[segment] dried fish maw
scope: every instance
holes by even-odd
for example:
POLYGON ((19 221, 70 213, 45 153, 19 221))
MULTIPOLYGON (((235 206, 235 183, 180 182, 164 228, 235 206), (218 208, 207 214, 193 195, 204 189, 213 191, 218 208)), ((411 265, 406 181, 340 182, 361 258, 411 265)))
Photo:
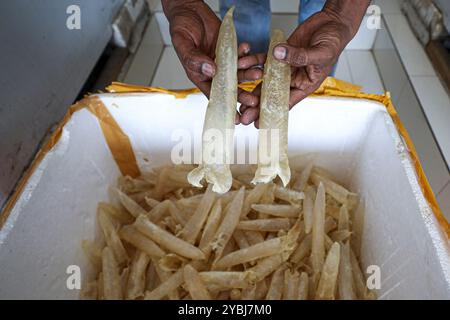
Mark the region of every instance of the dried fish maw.
POLYGON ((204 177, 207 182, 213 184, 213 191, 219 193, 225 193, 231 188, 232 182, 232 177, 230 169, 230 164, 232 160, 233 150, 233 146, 234 122, 237 104, 237 40, 236 33, 233 21, 233 15, 234 7, 231 7, 225 16, 221 25, 217 42, 216 51, 216 57, 215 61, 217 66, 216 73, 212 81, 210 98, 205 117, 202 140, 202 163, 188 174, 188 181, 195 186, 201 187, 201 181, 204 177))
POLYGON ((269 52, 265 66, 261 97, 259 123, 260 129, 259 133, 258 154, 258 168, 252 183, 267 183, 271 181, 278 175, 285 186, 289 183, 291 174, 288 159, 288 124, 289 102, 290 78, 290 69, 289 65, 276 60, 272 55, 273 48, 278 44, 287 41, 282 30, 274 30, 272 33, 269 52))

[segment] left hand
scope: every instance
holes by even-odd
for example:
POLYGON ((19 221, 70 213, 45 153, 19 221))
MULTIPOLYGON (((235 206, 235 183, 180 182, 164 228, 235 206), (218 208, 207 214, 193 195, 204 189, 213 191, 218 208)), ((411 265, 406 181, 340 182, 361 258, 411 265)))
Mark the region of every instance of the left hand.
MULTIPOLYGON (((354 34, 349 25, 342 20, 339 16, 331 11, 323 10, 312 16, 299 26, 295 30, 288 39, 286 44, 278 44, 271 53, 277 59, 291 66, 291 85, 289 107, 291 108, 306 97, 314 92, 331 72, 341 53, 354 34)), ((259 110, 259 100, 258 105, 241 105, 241 110, 240 122, 246 125, 255 121, 255 126, 258 126, 259 110)), ((252 61, 261 63, 261 55, 258 59, 254 57, 248 56, 240 59, 239 66, 249 62, 244 66, 249 67, 252 61)), ((252 98, 247 99, 255 103, 259 98, 260 88, 257 87, 252 94, 252 98)))

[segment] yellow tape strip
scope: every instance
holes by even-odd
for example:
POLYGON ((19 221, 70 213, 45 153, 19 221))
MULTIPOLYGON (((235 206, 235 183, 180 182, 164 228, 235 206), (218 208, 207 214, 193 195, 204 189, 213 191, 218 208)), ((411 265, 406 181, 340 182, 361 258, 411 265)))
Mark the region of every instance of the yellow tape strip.
MULTIPOLYGON (((135 93, 139 92, 146 93, 162 93, 174 95, 177 98, 184 98, 190 94, 200 92, 199 88, 193 88, 176 90, 157 87, 148 87, 117 82, 113 82, 112 84, 106 87, 106 91, 112 93, 135 93)), ((316 94, 322 94, 326 89, 331 90, 336 90, 350 93, 351 92, 360 92, 361 86, 356 85, 340 80, 330 77, 328 77, 316 91, 316 94)), ((238 88, 251 92, 257 85, 261 83, 261 80, 240 83, 238 88)))
POLYGON ((123 176, 124 175, 128 175, 132 177, 138 177, 140 174, 140 170, 137 163, 134 151, 133 151, 131 142, 129 138, 120 127, 100 99, 96 96, 92 96, 87 105, 87 108, 97 117, 103 133, 110 150, 123 176))

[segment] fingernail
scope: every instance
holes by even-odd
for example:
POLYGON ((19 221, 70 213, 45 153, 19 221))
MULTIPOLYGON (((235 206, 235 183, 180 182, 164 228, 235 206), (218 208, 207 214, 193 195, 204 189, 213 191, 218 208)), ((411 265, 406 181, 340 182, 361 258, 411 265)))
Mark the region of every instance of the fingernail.
POLYGON ((214 72, 213 67, 208 63, 203 63, 201 69, 203 74, 207 76, 212 77, 214 72))
POLYGON ((286 56, 286 48, 282 47, 283 46, 279 46, 274 49, 274 54, 275 58, 280 59, 284 59, 286 56))

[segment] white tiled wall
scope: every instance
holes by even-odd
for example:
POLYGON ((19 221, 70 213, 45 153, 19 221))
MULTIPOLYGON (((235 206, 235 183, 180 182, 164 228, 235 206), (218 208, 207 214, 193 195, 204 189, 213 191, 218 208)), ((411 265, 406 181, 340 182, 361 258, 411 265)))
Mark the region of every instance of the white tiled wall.
MULTIPOLYGON (((364 51, 344 51, 339 60, 336 71, 336 78, 346 81, 357 83, 363 86, 363 91, 371 93, 379 93, 383 91, 383 86, 375 66, 374 61, 370 52, 364 51), (351 55, 351 59, 346 58, 349 53, 351 55), (364 77, 360 74, 364 71, 364 77), (351 74, 355 74, 356 80, 351 74)), ((188 79, 172 45, 165 48, 151 85, 156 86, 174 89, 189 88, 194 87, 194 84, 188 79)))
MULTIPOLYGON (((168 46, 165 50, 152 84, 174 88, 184 87, 188 85, 193 86, 184 74, 181 66, 173 50, 169 32, 169 24, 163 12, 159 0, 147 0, 154 13, 155 17, 158 22, 164 44, 168 46)), ((348 59, 345 50, 339 61, 336 72, 336 77, 349 82, 355 82, 363 86, 364 92, 377 93, 382 93, 384 89, 372 56, 368 51, 366 52, 361 51, 350 53, 352 59, 348 59)), ((272 11, 271 28, 273 29, 278 28, 283 30, 289 35, 297 26, 299 0, 271 0, 271 6, 272 11)), ((358 33, 348 46, 347 49, 354 50, 370 50, 374 41, 377 31, 368 29, 364 20, 358 33)), ((205 1, 217 12, 219 11, 219 0, 205 1)))
POLYGON ((346 48, 346 49, 353 50, 371 50, 377 33, 377 30, 368 28, 367 21, 368 17, 367 16, 363 18, 362 22, 358 31, 354 38, 349 42, 346 48))
POLYGON ((344 51, 341 55, 338 61, 335 73, 335 77, 342 80, 353 83, 354 82, 352 76, 350 68, 350 64, 349 64, 346 51, 344 51))
POLYGON ((362 86, 362 91, 368 93, 384 94, 384 90, 380 76, 379 77, 377 66, 373 58, 372 52, 367 50, 346 50, 347 58, 349 62, 350 70, 353 82, 362 86))
POLYGON ((136 52, 122 81, 128 83, 140 85, 149 85, 158 65, 159 59, 164 48, 164 44, 161 38, 158 23, 153 15, 150 19, 147 29, 145 31, 138 50, 136 52))
POLYGON ((399 97, 408 80, 408 78, 403 66, 401 60, 387 31, 384 21, 382 21, 381 29, 377 34, 374 44, 374 48, 373 53, 376 60, 379 71, 382 76, 385 87, 385 89, 391 93, 392 100, 395 106, 397 104, 399 97))
POLYGON ((297 26, 298 16, 297 14, 272 14, 271 25, 271 29, 280 29, 284 31, 287 36, 288 36, 294 31, 297 26))
POLYGON ((161 12, 155 12, 154 16, 155 16, 158 23, 162 38, 165 45, 172 45, 169 29, 169 23, 166 17, 163 12, 159 11, 161 12))
POLYGON ((191 88, 196 87, 188 78, 179 60, 173 47, 168 45, 164 50, 164 51, 157 70, 151 85, 171 89, 180 89, 191 88))

